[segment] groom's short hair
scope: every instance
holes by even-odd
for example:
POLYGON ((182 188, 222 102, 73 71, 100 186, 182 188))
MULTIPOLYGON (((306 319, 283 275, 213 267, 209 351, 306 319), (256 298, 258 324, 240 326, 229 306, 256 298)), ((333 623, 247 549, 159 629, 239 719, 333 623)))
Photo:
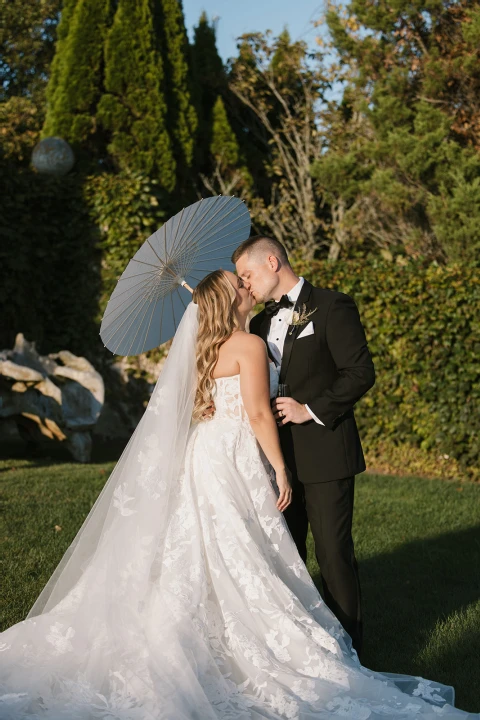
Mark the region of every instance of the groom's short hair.
POLYGON ((275 239, 264 235, 255 235, 242 242, 235 250, 230 260, 235 264, 239 258, 245 254, 250 257, 250 256, 262 253, 274 254, 281 262, 288 265, 289 263, 288 256, 285 248, 282 243, 275 239))

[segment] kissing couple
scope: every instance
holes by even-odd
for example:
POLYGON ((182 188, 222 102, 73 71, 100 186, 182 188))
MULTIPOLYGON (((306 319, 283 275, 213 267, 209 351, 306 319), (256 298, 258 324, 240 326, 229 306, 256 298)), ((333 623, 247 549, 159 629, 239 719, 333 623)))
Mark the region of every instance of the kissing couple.
POLYGON ((375 384, 374 368, 355 301, 346 294, 316 287, 294 273, 282 244, 273 239, 257 235, 243 242, 233 253, 237 274, 221 270, 210 273, 195 287, 145 412, 87 518, 25 619, 1 634, 0 709, 1 720, 91 720, 98 718, 125 720, 304 720, 422 718, 480 718, 454 707, 454 688, 418 677, 370 670, 361 664, 362 624, 360 584, 351 532, 355 475, 366 469, 354 415, 354 404, 375 384), (305 568, 308 524, 311 529, 322 580, 323 598, 305 568), (265 302, 265 309, 248 322, 255 304, 265 302))

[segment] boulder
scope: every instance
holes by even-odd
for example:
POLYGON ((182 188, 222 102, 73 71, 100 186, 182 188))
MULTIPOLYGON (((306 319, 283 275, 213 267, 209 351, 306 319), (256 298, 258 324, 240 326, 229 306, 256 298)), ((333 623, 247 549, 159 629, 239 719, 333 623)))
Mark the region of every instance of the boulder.
POLYGON ((104 383, 102 377, 86 358, 76 356, 65 350, 45 356, 38 355, 34 342, 28 342, 19 332, 13 349, 0 351, 0 419, 4 421, 15 421, 19 434, 29 443, 37 445, 45 438, 65 443, 72 457, 78 462, 88 462, 91 456, 92 438, 91 434, 101 413, 104 401, 104 383))

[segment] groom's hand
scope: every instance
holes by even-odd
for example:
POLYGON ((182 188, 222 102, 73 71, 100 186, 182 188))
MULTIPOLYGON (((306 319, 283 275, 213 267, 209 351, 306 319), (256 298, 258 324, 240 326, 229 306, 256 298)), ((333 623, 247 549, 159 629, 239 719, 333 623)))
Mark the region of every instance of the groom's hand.
POLYGON ((280 397, 273 400, 272 407, 276 421, 279 426, 283 425, 289 422, 296 424, 300 424, 308 421, 312 419, 308 411, 304 405, 296 401, 290 397, 280 397))
POLYGON ((212 402, 205 410, 202 414, 202 418, 205 420, 210 419, 213 415, 215 411, 215 406, 213 402, 212 402))

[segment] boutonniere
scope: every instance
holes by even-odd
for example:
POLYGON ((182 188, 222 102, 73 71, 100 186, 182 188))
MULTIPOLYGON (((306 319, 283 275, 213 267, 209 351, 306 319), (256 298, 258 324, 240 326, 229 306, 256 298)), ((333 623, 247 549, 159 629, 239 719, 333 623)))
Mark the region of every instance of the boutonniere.
POLYGON ((318 308, 315 308, 307 313, 306 304, 302 304, 300 312, 293 311, 291 319, 289 323, 291 327, 289 331, 289 335, 292 334, 295 327, 305 325, 312 314, 315 313, 318 308))

